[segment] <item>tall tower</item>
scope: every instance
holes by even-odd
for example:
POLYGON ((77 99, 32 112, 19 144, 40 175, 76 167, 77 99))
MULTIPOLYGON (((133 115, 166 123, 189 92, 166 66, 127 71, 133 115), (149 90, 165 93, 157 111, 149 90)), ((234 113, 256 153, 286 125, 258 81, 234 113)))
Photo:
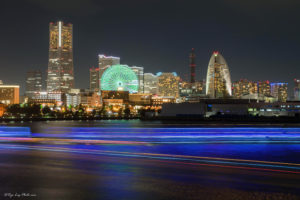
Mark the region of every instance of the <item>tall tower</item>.
POLYGON ((189 57, 190 59, 190 70, 191 74, 189 75, 191 75, 190 79, 190 83, 193 84, 195 83, 195 66, 196 68, 195 60, 195 56, 194 49, 193 47, 189 57))
POLYGON ((51 92, 52 91, 66 92, 74 87, 73 58, 73 31, 72 33, 73 25, 71 24, 65 24, 61 21, 54 23, 51 22, 49 26, 49 59, 47 77, 47 91, 51 92))
POLYGON ((231 79, 229 69, 227 64, 223 56, 218 52, 214 52, 210 59, 207 72, 206 85, 206 95, 210 97, 211 98, 224 98, 232 95, 232 91, 231 84, 232 86, 231 79))

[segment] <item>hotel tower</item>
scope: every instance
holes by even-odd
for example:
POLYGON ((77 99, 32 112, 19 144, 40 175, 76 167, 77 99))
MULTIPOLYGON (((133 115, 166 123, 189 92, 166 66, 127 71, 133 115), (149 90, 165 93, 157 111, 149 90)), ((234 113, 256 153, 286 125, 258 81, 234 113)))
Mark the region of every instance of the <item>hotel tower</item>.
POLYGON ((210 59, 207 72, 206 85, 206 95, 210 98, 225 98, 232 95, 231 80, 229 69, 227 64, 223 56, 218 52, 214 52, 210 59))
POLYGON ((73 61, 73 45, 72 38, 73 40, 72 34, 73 35, 72 31, 73 27, 72 24, 65 24, 61 21, 54 23, 51 22, 49 26, 49 59, 47 75, 47 92, 66 92, 73 88, 74 84, 73 61))

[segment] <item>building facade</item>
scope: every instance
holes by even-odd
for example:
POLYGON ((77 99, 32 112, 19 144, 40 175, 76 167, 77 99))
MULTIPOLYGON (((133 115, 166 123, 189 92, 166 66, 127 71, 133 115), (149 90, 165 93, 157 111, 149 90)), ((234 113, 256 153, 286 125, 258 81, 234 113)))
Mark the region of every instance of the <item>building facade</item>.
POLYGON ((26 75, 26 90, 25 95, 30 98, 32 98, 33 97, 35 93, 42 91, 42 75, 41 71, 37 70, 33 70, 35 71, 28 71, 26 75))
POLYGON ((270 82, 268 81, 259 81, 258 84, 258 90, 260 95, 267 96, 271 96, 271 89, 270 82))
POLYGON ((254 95, 258 93, 258 86, 257 82, 250 81, 246 79, 242 79, 233 83, 233 94, 234 98, 240 99, 247 95, 253 96, 254 95))
POLYGON ((281 102, 285 102, 287 101, 288 93, 287 89, 288 83, 270 83, 270 87, 271 95, 272 96, 277 99, 277 101, 281 102))
POLYGON ((88 87, 92 90, 97 91, 100 89, 100 70, 101 69, 97 68, 92 67, 91 69, 90 67, 90 87, 88 87))
POLYGON ((171 97, 178 98, 179 96, 179 83, 180 79, 175 72, 171 73, 159 73, 157 74, 158 78, 158 95, 160 96, 167 97, 171 97))
POLYGON ((38 103, 51 102, 55 102, 55 104, 59 106, 63 104, 64 100, 64 93, 57 91, 48 92, 46 91, 40 91, 42 92, 37 92, 30 101, 32 103, 38 103))
POLYGON ((136 74, 138 78, 138 84, 139 86, 138 93, 144 93, 144 69, 145 68, 141 67, 134 66, 130 68, 136 73, 136 74))
POLYGON ((56 91, 61 92, 66 92, 74 87, 74 78, 73 55, 73 28, 72 24, 65 24, 61 21, 54 23, 51 22, 49 26, 49 59, 47 77, 47 91, 50 92, 56 91))
POLYGON ((225 98, 232 95, 232 91, 231 84, 232 86, 231 79, 229 69, 227 64, 225 60, 222 55, 218 52, 214 52, 211 57, 208 66, 206 82, 206 95, 210 98, 225 98))
POLYGON ((158 77, 152 73, 144 73, 144 93, 157 94, 158 94, 158 77))
POLYGON ((19 85, 0 85, 0 103, 7 105, 14 104, 19 104, 19 85))

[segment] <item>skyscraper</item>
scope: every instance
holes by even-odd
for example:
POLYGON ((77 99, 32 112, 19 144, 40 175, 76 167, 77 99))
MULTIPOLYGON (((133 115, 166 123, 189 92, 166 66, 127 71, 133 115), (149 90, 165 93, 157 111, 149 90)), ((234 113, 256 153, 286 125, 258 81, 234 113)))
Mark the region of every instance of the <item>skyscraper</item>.
POLYGON ((42 75, 41 71, 37 70, 33 70, 35 71, 28 71, 26 75, 26 91, 25 93, 27 97, 32 98, 36 92, 38 92, 42 91, 42 75))
POLYGON ((49 38, 50 36, 49 45, 49 56, 47 84, 47 92, 55 91, 66 92, 74 87, 73 56, 73 39, 72 35, 73 35, 72 31, 73 27, 72 24, 65 24, 61 21, 54 23, 51 22, 49 26, 49 38))
POLYGON ((206 82, 206 95, 211 98, 224 98, 230 96, 231 96, 232 92, 231 84, 231 79, 229 69, 227 64, 225 60, 222 55, 218 52, 214 52, 211 57, 208 66, 206 82))
POLYGON ((145 68, 141 67, 134 66, 130 68, 136 73, 136 74, 138 78, 138 82, 139 86, 138 93, 143 93, 144 91, 144 69, 145 68))
POLYGON ((90 69, 90 89, 96 91, 94 90, 99 90, 100 86, 99 68, 95 68, 93 67, 91 68, 90 69))
POLYGON ((101 88, 101 78, 105 70, 109 67, 113 65, 119 65, 120 63, 120 58, 118 57, 108 56, 104 55, 100 55, 98 56, 99 72, 99 76, 100 80, 99 84, 99 88, 101 88))

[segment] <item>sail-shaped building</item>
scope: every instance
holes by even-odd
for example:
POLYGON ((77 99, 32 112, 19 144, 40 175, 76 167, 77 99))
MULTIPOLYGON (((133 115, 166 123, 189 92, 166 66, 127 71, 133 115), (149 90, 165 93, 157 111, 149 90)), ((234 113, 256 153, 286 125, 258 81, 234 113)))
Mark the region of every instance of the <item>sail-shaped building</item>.
POLYGON ((209 61, 207 73, 206 84, 206 95, 210 98, 224 98, 228 97, 232 95, 232 86, 230 74, 228 66, 223 56, 218 52, 213 52, 213 54, 210 59, 209 61))

